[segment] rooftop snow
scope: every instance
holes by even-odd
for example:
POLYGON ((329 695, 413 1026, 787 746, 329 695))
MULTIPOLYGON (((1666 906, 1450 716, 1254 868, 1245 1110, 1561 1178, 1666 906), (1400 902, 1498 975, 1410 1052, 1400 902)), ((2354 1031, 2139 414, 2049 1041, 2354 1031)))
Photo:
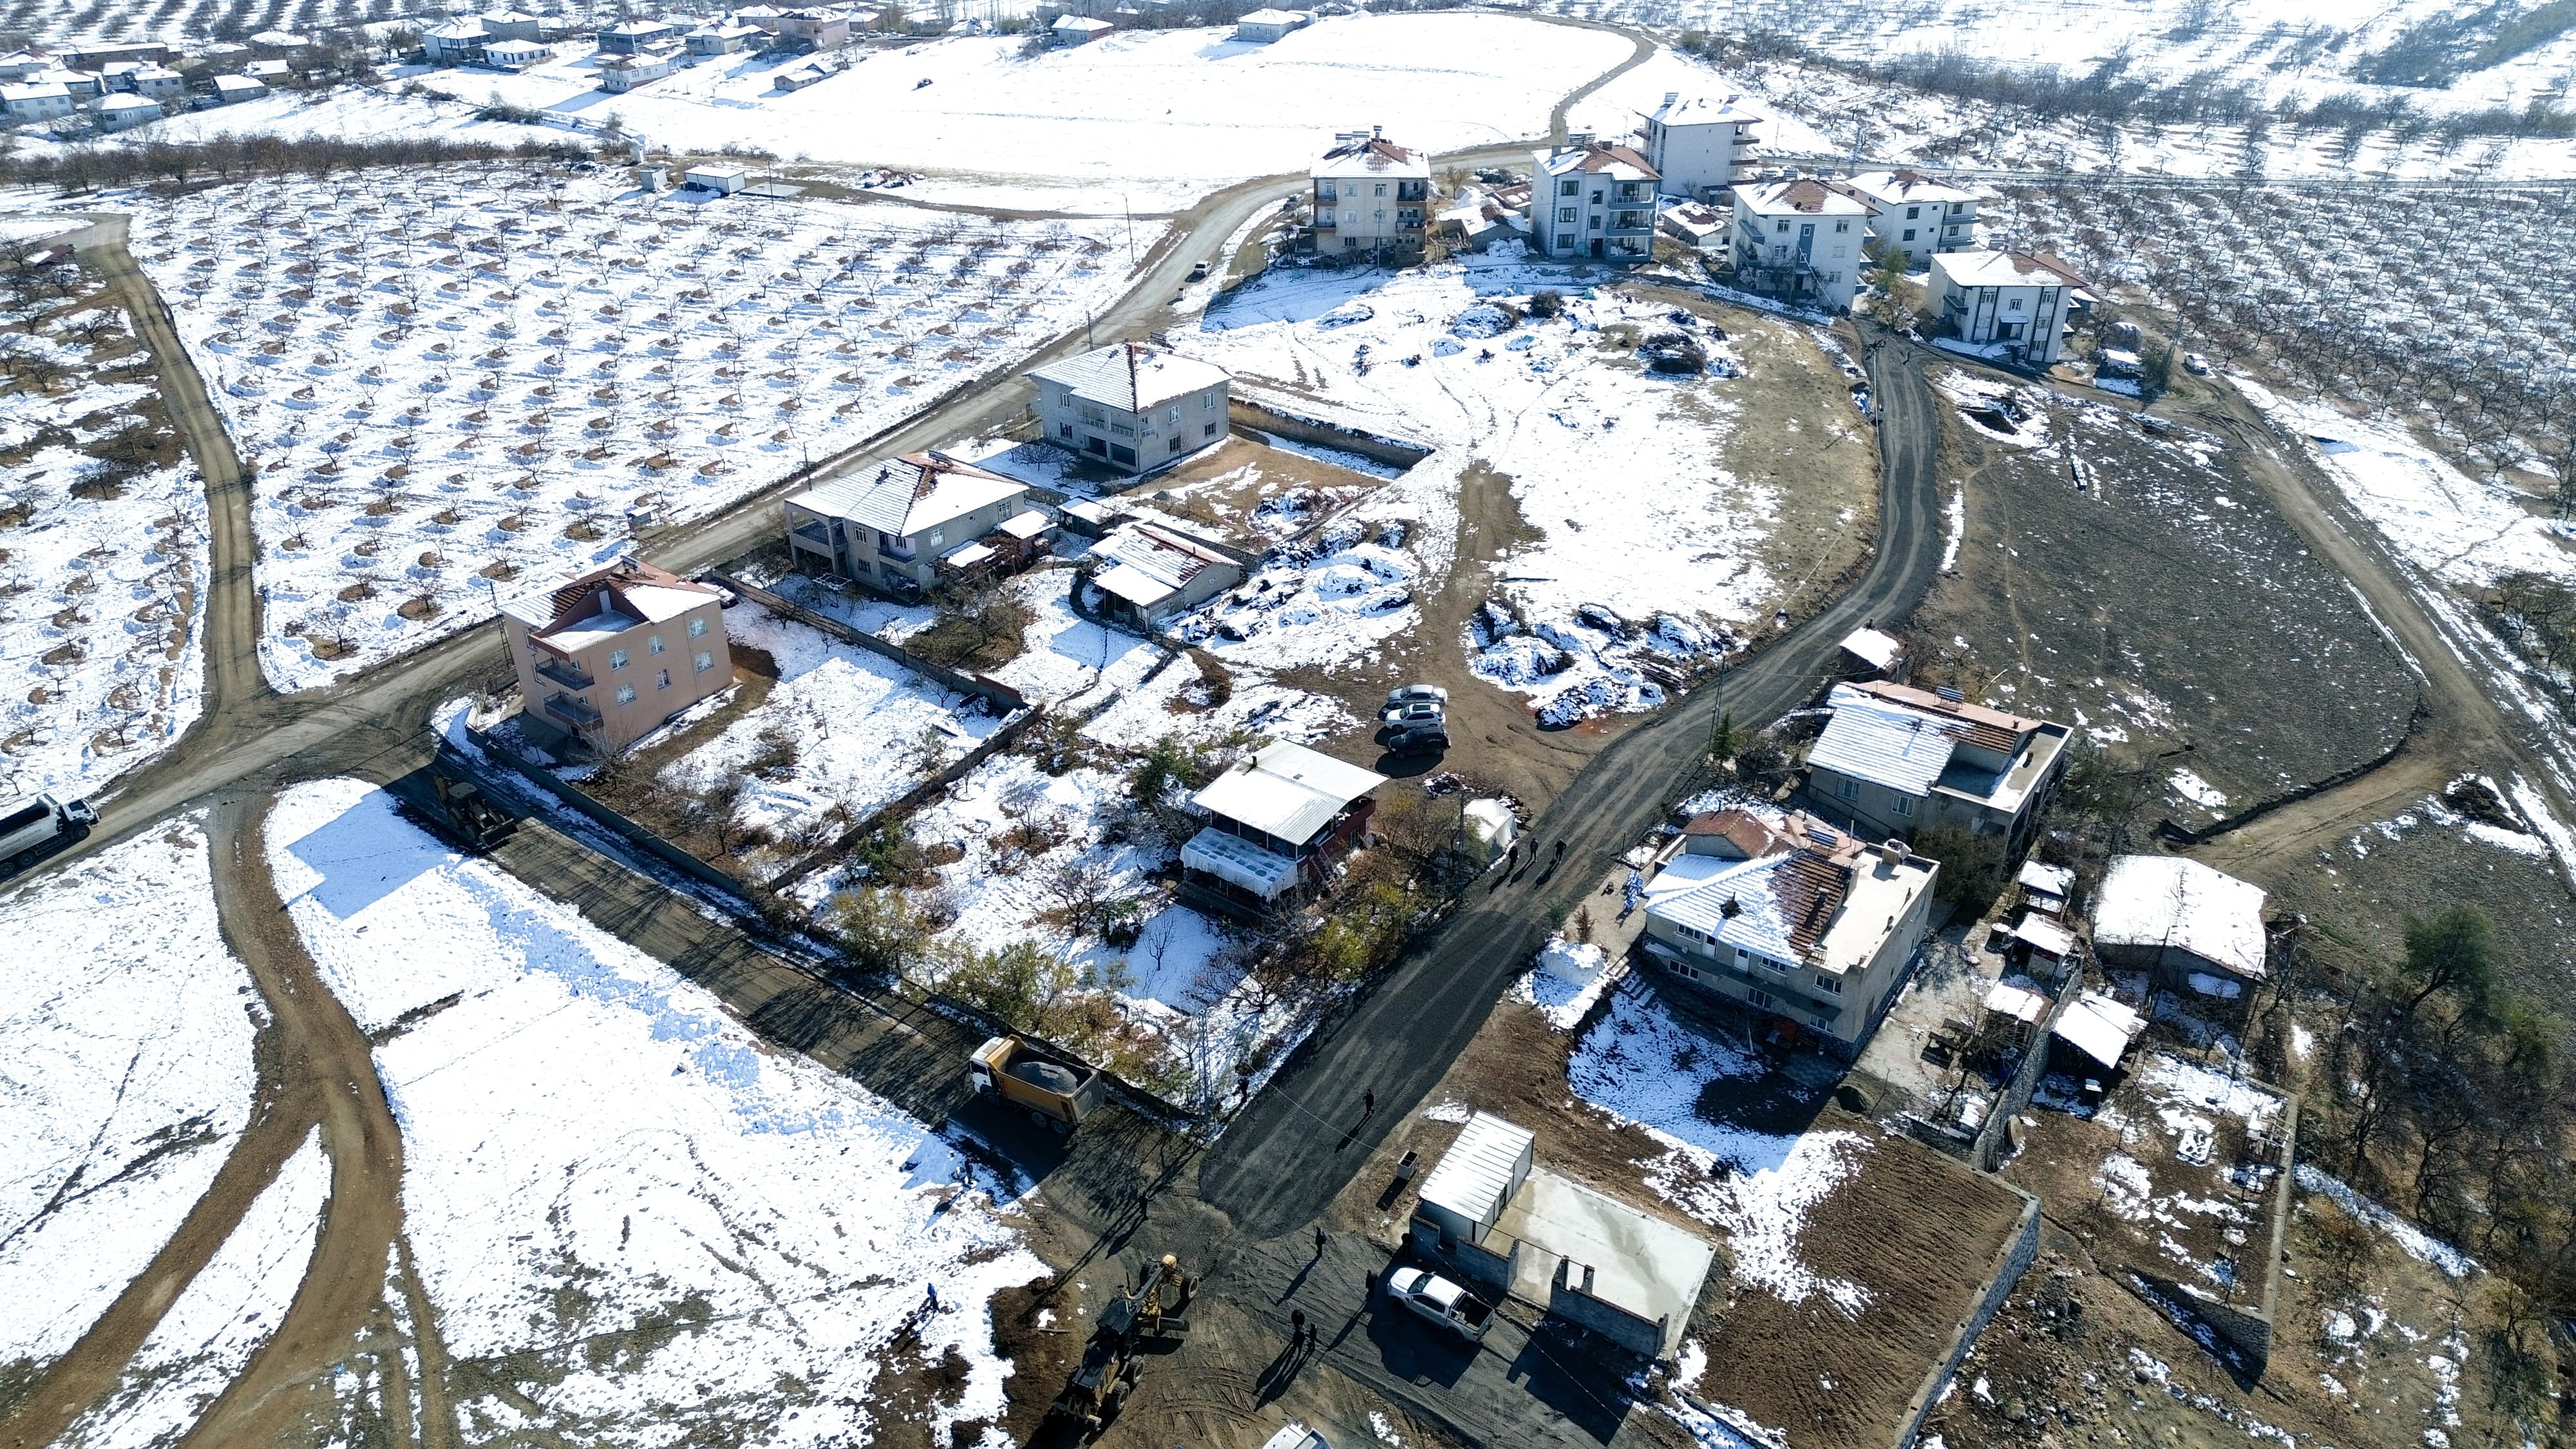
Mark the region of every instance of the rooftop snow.
POLYGON ((1191 803, 1203 812, 1238 822, 1288 842, 1304 844, 1352 802, 1387 782, 1383 776, 1283 740, 1268 745, 1194 795, 1191 803))
POLYGON ((2184 950, 2251 980, 2265 975, 2266 937, 2263 922, 2264 890, 2196 861, 2167 857, 2129 855, 2113 859, 2095 903, 2093 937, 2098 945, 2162 947, 2184 950))
POLYGON ((1030 370, 1029 377, 1066 386, 1076 397, 1125 412, 1138 413, 1201 390, 1226 384, 1231 376, 1222 368, 1126 342, 1114 344, 1030 370))
POLYGON ((1935 272, 1959 287, 2013 286, 2087 286, 2086 281, 2065 264, 2048 257, 2026 253, 1984 250, 1937 253, 1930 262, 1935 272))
POLYGON ((861 468, 788 498, 788 504, 841 519, 899 538, 917 535, 983 508, 1025 494, 1026 484, 932 453, 910 453, 861 468))

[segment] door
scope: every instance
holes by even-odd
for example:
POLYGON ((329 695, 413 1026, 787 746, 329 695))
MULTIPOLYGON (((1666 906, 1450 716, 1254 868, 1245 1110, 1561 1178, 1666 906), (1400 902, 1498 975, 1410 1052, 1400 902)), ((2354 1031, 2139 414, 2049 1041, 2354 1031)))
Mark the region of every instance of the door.
POLYGON ((1810 262, 1815 231, 1815 223, 1809 222, 1801 225, 1795 250, 1796 259, 1802 265, 1810 262))

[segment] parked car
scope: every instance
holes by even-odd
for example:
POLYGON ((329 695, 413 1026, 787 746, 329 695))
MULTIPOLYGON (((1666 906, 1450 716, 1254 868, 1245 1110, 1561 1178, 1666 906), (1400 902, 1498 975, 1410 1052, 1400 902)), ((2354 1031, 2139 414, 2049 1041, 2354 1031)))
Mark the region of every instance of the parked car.
POLYGON ((1200 260, 1194 264, 1186 280, 1193 282, 1203 280, 1208 276, 1211 269, 1211 262, 1207 260, 1200 260))
POLYGON ((1393 753, 1444 752, 1451 746, 1444 722, 1395 727, 1387 732, 1386 748, 1393 753))
POLYGON ((1425 701, 1444 705, 1448 698, 1448 691, 1442 687, 1425 683, 1413 683, 1390 691, 1386 700, 1386 708, 1391 709, 1401 705, 1425 701))
POLYGON ((1415 701, 1388 707, 1381 715, 1382 723, 1401 727, 1420 724, 1440 723, 1445 720, 1445 710, 1442 704, 1432 701, 1415 701))
POLYGON ((1477 1301, 1458 1284, 1416 1268, 1401 1268, 1390 1273, 1386 1281, 1388 1295, 1418 1314, 1472 1342, 1480 1340, 1491 1326, 1493 1312, 1491 1306, 1477 1301))
POLYGON ((62 803, 46 793, 0 803, 0 858, 14 871, 27 869, 58 845, 85 838, 99 817, 85 799, 62 803))
POLYGON ((2207 376, 2211 370, 2210 364, 2205 355, 2197 352, 2186 352, 2183 357, 2182 362, 2186 371, 2195 376, 2207 376))

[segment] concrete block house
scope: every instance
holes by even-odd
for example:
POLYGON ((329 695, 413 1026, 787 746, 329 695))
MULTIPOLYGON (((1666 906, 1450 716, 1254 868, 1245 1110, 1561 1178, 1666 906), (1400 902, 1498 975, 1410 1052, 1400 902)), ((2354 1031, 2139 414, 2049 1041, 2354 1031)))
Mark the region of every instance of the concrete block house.
POLYGON ((1379 128, 1337 134, 1334 144, 1310 168, 1315 245, 1320 253, 1406 259, 1419 255, 1426 233, 1430 180, 1429 154, 1385 140, 1379 128))
POLYGON ((521 691, 523 727, 543 741, 567 743, 598 757, 612 756, 674 715, 734 683, 719 591, 630 557, 581 575, 560 586, 512 597, 500 607, 504 632, 521 691))
POLYGON ((1036 410, 1047 442, 1131 476, 1154 471, 1223 440, 1227 432, 1230 374, 1212 364, 1158 352, 1137 343, 1121 341, 1029 371, 1038 391, 1036 410))
POLYGON ((1375 789, 1386 783, 1385 777, 1292 743, 1274 742, 1245 758, 1191 798, 1188 808, 1208 823, 1183 846, 1181 890, 1185 899, 1237 916, 1256 919, 1275 906, 1322 888, 1332 877, 1342 856, 1369 843, 1375 789))
POLYGON ((2020 858, 2066 771, 2070 730, 2061 724, 1968 703, 1953 690, 1930 691, 1879 680, 1837 684, 1827 696, 1832 715, 1810 752, 1808 795, 1816 811, 1873 834, 1904 836, 1935 826, 1956 825, 1977 836, 2001 836, 2005 860, 2020 858))
POLYGON ((782 505, 791 552, 800 569, 855 580, 900 597, 918 597, 941 579, 943 564, 952 571, 966 566, 956 561, 1019 515, 1032 512, 1027 485, 935 452, 917 452, 886 459, 787 498, 782 505))
POLYGON ((1657 223, 1660 174, 1635 148, 1601 142, 1578 132, 1561 150, 1533 153, 1533 183, 1528 203, 1532 250, 1551 259, 1563 261, 1592 260, 1634 264, 1650 260, 1657 223))

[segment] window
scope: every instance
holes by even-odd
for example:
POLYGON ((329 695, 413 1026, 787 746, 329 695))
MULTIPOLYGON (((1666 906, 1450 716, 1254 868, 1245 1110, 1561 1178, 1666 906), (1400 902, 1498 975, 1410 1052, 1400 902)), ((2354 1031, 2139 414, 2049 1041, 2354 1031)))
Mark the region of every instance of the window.
POLYGON ((1202 396, 1202 411, 1211 411, 1216 408, 1220 394, 1214 390, 1202 396))
POLYGON ((1354 210, 1345 210, 1342 214, 1342 221, 1345 226, 1354 225, 1358 222, 1358 212, 1354 210))
POLYGON ((1751 989, 1746 992, 1747 1000, 1756 1007, 1767 1008, 1773 1004, 1773 998, 1767 993, 1757 989, 1751 989))
POLYGON ((1577 220, 1577 209, 1572 207, 1566 207, 1558 209, 1557 218, 1560 223, 1571 224, 1577 220))
POLYGON ((1071 423, 1061 423, 1059 427, 1058 436, 1063 439, 1069 440, 1074 437, 1075 430, 1071 423))
POLYGON ((1673 962, 1668 964, 1673 972, 1687 979, 1695 981, 1700 980, 1700 974, 1691 966, 1677 962, 1673 962))
POLYGON ((661 637, 657 634, 649 637, 648 642, 648 654, 658 656, 664 652, 665 646, 661 637))
POLYGON ((1575 244, 1574 237, 1561 235, 1557 238, 1556 249, 1560 252, 1571 252, 1575 244))
POLYGON ((944 529, 933 529, 928 536, 928 546, 934 549, 942 547, 944 543, 944 529))
POLYGON ((1817 1014, 1810 1017, 1812 1024, 1819 1029, 1830 1031, 1835 1028, 1835 1019, 1827 1015, 1817 1014))
POLYGON ((1601 189, 1594 189, 1590 195, 1590 203, 1597 206, 1602 203, 1606 192, 1601 189))
POLYGON ((1838 220, 1835 224, 1834 229, 1836 233, 1841 234, 1848 233, 1850 225, 1849 220, 1838 220))
POLYGON ((1387 195, 1387 186, 1383 183, 1374 184, 1373 196, 1382 198, 1387 195))
POLYGON ((1568 179, 1560 183, 1558 194, 1562 197, 1576 197, 1579 193, 1579 183, 1575 180, 1568 179))
POLYGON ((713 657, 711 652, 701 651, 694 656, 694 666, 697 672, 707 671, 713 667, 713 657))
POLYGON ((1840 995, 1843 989, 1841 979, 1833 975, 1818 972, 1815 978, 1816 986, 1828 994, 1840 995))
POLYGON ((669 670, 659 670, 657 674, 655 688, 659 690, 670 688, 671 678, 669 670))
POLYGON ((1601 230, 1603 225, 1603 218, 1597 214, 1589 217, 1589 230, 1601 230))
POLYGON ((690 619, 686 633, 692 638, 702 637, 706 628, 706 620, 702 617, 690 619))
POLYGON ((1181 407, 1175 402, 1167 408, 1166 421, 1170 424, 1179 424, 1181 417, 1181 407))
POLYGON ((1100 407, 1092 405, 1084 405, 1081 410, 1081 420, 1086 425, 1095 428, 1101 428, 1107 425, 1105 413, 1100 407))
POLYGON ((621 705, 633 703, 637 697, 637 690, 632 684, 618 686, 616 693, 616 702, 621 705))
POLYGON ((1776 224, 1775 231, 1779 234, 1786 234, 1790 228, 1790 223, 1786 220, 1781 220, 1776 224))
MULTIPOLYGON (((1921 206, 1910 206, 1907 211, 1907 219, 1912 220, 1919 219, 1921 214, 1921 206)), ((1909 231, 1908 236, 1912 235, 1909 231)))
POLYGON ((1836 791, 1839 798, 1848 800, 1857 798, 1858 792, 1858 782, 1848 778, 1837 780, 1836 791))
POLYGON ((1892 800, 1892 812, 1896 815, 1902 817, 1910 817, 1913 812, 1913 803, 1910 797, 1897 793, 1892 800))
POLYGON ((2017 296, 2010 299, 2007 310, 2013 312, 2020 312, 2024 310, 2026 299, 2022 297, 2017 296))
POLYGON ((1905 228, 1902 234, 1902 240, 1910 242, 1916 239, 1916 228, 1905 228))
POLYGON ((611 651, 609 659, 609 667, 612 671, 624 669, 628 664, 628 652, 622 649, 611 651))
POLYGON ((1202 434, 1203 438, 1211 438, 1217 435, 1218 429, 1218 424, 1210 422, 1203 425, 1202 434))

